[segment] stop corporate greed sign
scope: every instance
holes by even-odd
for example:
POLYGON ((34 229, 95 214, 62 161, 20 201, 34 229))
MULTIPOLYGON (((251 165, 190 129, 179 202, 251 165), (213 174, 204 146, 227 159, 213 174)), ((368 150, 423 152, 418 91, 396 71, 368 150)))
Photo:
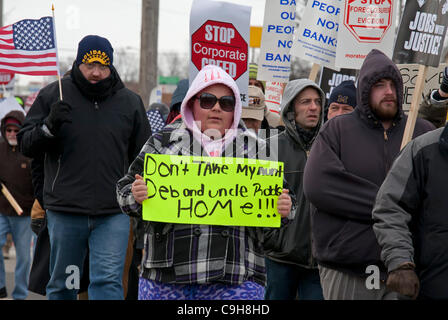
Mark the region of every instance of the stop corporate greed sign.
POLYGON ((281 218, 277 211, 277 200, 283 189, 283 162, 277 162, 251 159, 189 156, 180 156, 153 154, 145 155, 144 178, 148 188, 148 199, 143 202, 143 220, 171 223, 218 225, 234 226, 279 227, 281 218))
POLYGON ((192 35, 192 62, 199 71, 204 66, 210 64, 219 66, 224 70, 235 80, 239 78, 247 69, 247 44, 231 23, 208 20, 192 35))
POLYGON ((247 96, 249 77, 248 68, 248 49, 250 30, 250 16, 251 8, 226 2, 217 1, 195 0, 192 6, 190 17, 191 53, 191 59, 189 67, 189 76, 190 84, 202 68, 207 65, 216 65, 220 67, 224 70, 235 80, 240 92, 243 107, 248 105, 248 96, 247 96))

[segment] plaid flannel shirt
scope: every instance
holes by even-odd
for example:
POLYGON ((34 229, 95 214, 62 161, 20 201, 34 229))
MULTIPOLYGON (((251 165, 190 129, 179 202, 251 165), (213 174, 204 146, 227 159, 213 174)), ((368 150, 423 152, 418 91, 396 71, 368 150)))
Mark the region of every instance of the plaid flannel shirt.
MULTIPOLYGON (((246 281, 253 281, 265 286, 265 267, 263 249, 263 228, 207 225, 192 225, 149 222, 145 235, 145 252, 142 261, 142 267, 141 275, 146 278, 168 283, 191 284, 205 284, 213 282, 219 282, 231 284, 240 284, 246 281)), ((143 207, 134 200, 131 189, 135 174, 143 175, 144 157, 146 153, 155 154, 191 155, 201 156, 193 150, 203 152, 199 142, 194 139, 183 123, 179 120, 153 135, 146 143, 138 156, 130 167, 128 173, 117 184, 117 198, 122 211, 128 215, 141 217, 143 207)), ((226 146, 232 148, 235 156, 246 157, 250 154, 255 154, 249 146, 259 148, 265 146, 265 142, 256 138, 254 134, 242 127, 240 122, 239 131, 249 139, 255 139, 257 143, 247 143, 240 145, 234 143, 226 146)))

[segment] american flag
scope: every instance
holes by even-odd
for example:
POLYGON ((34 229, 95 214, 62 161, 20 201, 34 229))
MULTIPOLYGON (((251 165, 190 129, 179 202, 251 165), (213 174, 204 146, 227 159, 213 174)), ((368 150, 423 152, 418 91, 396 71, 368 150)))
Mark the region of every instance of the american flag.
POLYGON ((0 28, 0 71, 7 72, 44 76, 53 75, 58 75, 58 63, 55 36, 54 37, 53 17, 44 17, 37 20, 26 19, 4 27, 0 28))

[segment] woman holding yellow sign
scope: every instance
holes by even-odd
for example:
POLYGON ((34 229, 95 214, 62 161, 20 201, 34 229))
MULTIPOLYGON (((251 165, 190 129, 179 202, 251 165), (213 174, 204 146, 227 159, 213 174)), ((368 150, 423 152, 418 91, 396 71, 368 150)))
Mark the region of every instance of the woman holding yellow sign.
MULTIPOLYGON (((263 229, 258 227, 198 224, 170 223, 147 221, 145 248, 139 284, 139 300, 167 300, 182 299, 186 300, 213 299, 249 299, 260 300, 264 299, 265 270, 263 248, 263 229)), ((214 66, 206 66, 197 75, 191 85, 181 106, 182 118, 167 126, 149 139, 125 176, 117 184, 117 199, 124 213, 133 216, 142 216, 142 202, 147 199, 146 205, 150 207, 152 199, 148 199, 148 186, 143 179, 145 154, 164 154, 171 155, 243 158, 259 158, 258 152, 264 144, 246 128, 241 120, 242 105, 239 90, 234 80, 221 68, 214 66)), ((277 200, 277 212, 283 218, 287 217, 291 211, 292 202, 287 189, 280 190, 275 193, 277 200)))

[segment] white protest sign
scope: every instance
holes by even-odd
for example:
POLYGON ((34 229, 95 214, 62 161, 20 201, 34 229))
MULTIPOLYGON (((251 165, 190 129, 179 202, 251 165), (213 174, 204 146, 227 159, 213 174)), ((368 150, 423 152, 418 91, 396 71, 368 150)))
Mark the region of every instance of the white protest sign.
POLYGON ((242 106, 248 106, 248 85, 249 81, 248 62, 248 48, 250 36, 250 19, 251 7, 238 5, 230 3, 218 1, 194 0, 192 7, 190 17, 191 57, 189 68, 189 78, 190 84, 201 69, 207 65, 217 65, 227 72, 236 82, 241 94, 242 106))
POLYGON ((0 72, 0 83, 1 89, 12 90, 14 89, 15 81, 15 74, 11 73, 0 72))
POLYGON ((296 16, 296 4, 295 0, 277 0, 275 1, 266 1, 265 10, 264 23, 262 33, 257 79, 260 80, 276 82, 288 82, 291 70, 290 49, 292 46, 295 25, 294 21, 296 16))
POLYGON ((336 66, 342 68, 359 69, 368 53, 373 49, 377 49, 381 51, 391 58, 393 53, 395 31, 396 27, 396 6, 399 1, 395 0, 344 0, 337 39, 338 44, 336 51, 336 66))
POLYGON ((339 29, 339 18, 341 11, 342 0, 309 0, 306 8, 291 50, 291 54, 317 64, 331 68, 335 68, 336 51, 337 43, 337 33, 339 29))
POLYGON ((276 113, 280 113, 280 106, 282 98, 284 87, 285 84, 281 82, 266 82, 265 93, 265 103, 268 110, 268 111, 276 113))
MULTIPOLYGON (((419 68, 419 64, 397 64, 398 69, 399 69, 403 79, 403 109, 406 113, 410 110, 414 89, 415 91, 417 77, 419 68)), ((428 95, 434 90, 439 89, 443 79, 443 75, 444 69, 447 65, 446 63, 442 63, 437 67, 429 67, 424 81, 424 85, 422 93, 422 97, 428 95)))

